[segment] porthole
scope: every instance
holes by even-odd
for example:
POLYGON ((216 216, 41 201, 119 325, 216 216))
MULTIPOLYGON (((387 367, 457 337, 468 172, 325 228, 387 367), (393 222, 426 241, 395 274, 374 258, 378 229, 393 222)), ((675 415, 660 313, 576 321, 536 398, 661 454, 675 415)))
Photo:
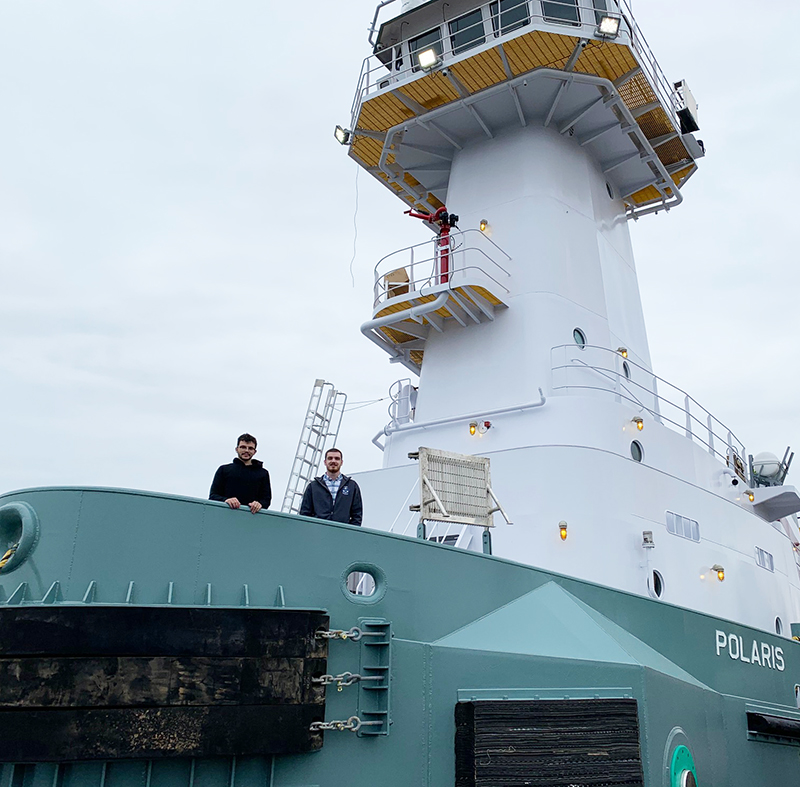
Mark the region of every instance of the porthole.
POLYGON ((631 444, 630 449, 632 458, 638 462, 642 462, 644 454, 643 447, 639 441, 634 440, 631 444))
POLYGON ((662 575, 657 570, 653 570, 652 573, 648 579, 647 585, 650 596, 654 598, 661 598, 664 591, 664 581, 662 575))
POLYGON ((628 365, 627 361, 623 361, 622 367, 623 369, 624 376, 628 379, 630 379, 631 375, 629 364, 628 365))
POLYGON ((782 621, 780 617, 776 617, 775 622, 775 630, 777 635, 783 635, 784 628, 782 621))
POLYGON ((364 562, 351 563, 341 574, 341 589, 346 598, 353 603, 369 605, 378 603, 385 595, 387 586, 385 572, 376 565, 364 562))
POLYGON ((611 186, 607 181, 606 183, 606 187, 608 195, 611 199, 614 199, 614 194, 613 190, 611 186))
POLYGON ((586 338, 584 332, 579 328, 575 328, 573 331, 573 338, 576 344, 582 349, 584 349, 586 345, 586 338))

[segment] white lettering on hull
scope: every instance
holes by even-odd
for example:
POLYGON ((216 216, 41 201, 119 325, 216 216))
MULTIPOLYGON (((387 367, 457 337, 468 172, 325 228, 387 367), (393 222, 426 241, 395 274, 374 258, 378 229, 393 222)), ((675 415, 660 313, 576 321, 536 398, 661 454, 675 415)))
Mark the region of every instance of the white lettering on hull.
POLYGON ((752 664, 779 671, 785 671, 785 665, 782 648, 774 646, 768 643, 753 640, 749 647, 746 646, 742 636, 727 633, 716 629, 716 655, 720 656, 726 651, 730 659, 752 664))

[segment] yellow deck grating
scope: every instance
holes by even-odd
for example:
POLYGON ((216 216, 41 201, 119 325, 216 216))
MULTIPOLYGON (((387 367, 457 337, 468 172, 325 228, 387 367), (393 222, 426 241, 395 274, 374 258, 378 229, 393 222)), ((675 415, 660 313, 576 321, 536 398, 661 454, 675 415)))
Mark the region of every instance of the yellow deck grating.
POLYGON ((636 67, 637 63, 627 46, 610 43, 589 42, 576 63, 574 70, 581 73, 592 74, 614 81, 636 67))
POLYGON ((496 48, 481 53, 469 59, 453 65, 451 70, 470 92, 475 92, 502 82, 507 78, 499 52, 496 48))
POLYGON ((644 75, 640 73, 628 80, 618 88, 620 96, 630 111, 632 111, 639 108, 656 101, 657 97, 644 75))
MULTIPOLYGON (((493 48, 479 52, 450 66, 452 73, 470 92, 474 93, 505 81, 508 77, 501 58, 501 49, 515 78, 538 68, 562 69, 572 54, 579 39, 575 36, 534 30, 515 37, 493 48)), ((637 62, 631 50, 624 44, 590 41, 575 64, 575 71, 598 76, 613 81, 636 68, 637 62)), ((413 117, 414 113, 389 91, 367 99, 361 105, 355 127, 378 132, 383 132, 413 117)), ((429 111, 459 99, 457 90, 441 72, 435 70, 395 89, 429 111)), ((658 101, 656 94, 643 73, 638 73, 617 88, 627 108, 632 111, 658 101)), ((663 108, 659 107, 639 116, 637 122, 647 138, 652 140, 675 131, 671 120, 663 108)), ((356 133, 350 154, 366 167, 374 170, 379 163, 382 147, 380 141, 361 136, 356 133)), ((680 139, 676 138, 655 149, 659 158, 666 166, 692 158, 680 139)), ((390 182, 392 189, 410 203, 423 210, 443 204, 431 194, 427 194, 427 204, 423 205, 404 193, 399 185, 390 182)), ((629 197, 629 201, 640 204, 662 198, 655 187, 648 187, 629 197)), ((416 179, 407 174, 403 176, 406 183, 416 188, 421 186, 416 179)), ((388 181, 388 175, 378 172, 378 176, 388 181)))

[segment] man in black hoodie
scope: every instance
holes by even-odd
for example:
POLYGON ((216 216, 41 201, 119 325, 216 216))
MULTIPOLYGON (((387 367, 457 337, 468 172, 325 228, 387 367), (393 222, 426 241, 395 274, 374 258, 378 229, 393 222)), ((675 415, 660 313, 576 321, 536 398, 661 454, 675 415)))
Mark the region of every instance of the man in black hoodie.
POLYGON ((325 455, 326 473, 313 480, 307 486, 302 501, 299 513, 302 515, 360 526, 362 522, 363 507, 360 489, 355 481, 341 473, 343 459, 341 451, 337 448, 330 448, 325 455))
POLYGON ((210 490, 209 499, 226 503, 231 509, 238 509, 243 504, 248 506, 253 514, 269 507, 271 500, 271 490, 269 473, 263 466, 262 462, 252 459, 257 449, 257 439, 246 432, 238 437, 236 449, 237 456, 232 463, 220 466, 216 472, 210 490))

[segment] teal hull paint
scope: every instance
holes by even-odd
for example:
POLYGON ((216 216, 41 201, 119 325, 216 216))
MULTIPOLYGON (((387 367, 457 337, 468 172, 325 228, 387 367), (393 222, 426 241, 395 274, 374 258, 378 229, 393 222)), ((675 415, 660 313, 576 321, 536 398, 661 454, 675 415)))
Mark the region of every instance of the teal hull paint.
MULTIPOLYGON (((39 603, 56 580, 64 603, 81 603, 91 581, 95 583, 94 603, 166 604, 170 581, 175 605, 205 605, 210 595, 212 605, 239 607, 247 584, 250 606, 272 607, 282 585, 287 607, 328 610, 332 628, 348 629, 369 616, 390 620, 393 628, 391 730, 387 737, 361 737, 345 732, 326 732, 322 751, 308 755, 232 760, 92 763, 2 766, 3 785, 101 785, 105 787, 199 785, 306 787, 313 785, 453 785, 454 703, 471 695, 495 699, 629 694, 638 700, 645 783, 650 787, 666 786, 671 747, 686 742, 694 756, 700 784, 727 787, 773 783, 800 784, 800 748, 748 739, 745 712, 749 703, 771 708, 776 715, 797 715, 794 687, 800 680, 800 643, 679 608, 503 560, 395 535, 270 512, 254 516, 204 501, 122 490, 40 489, 0 495, 0 505, 23 500, 36 509, 41 529, 39 542, 23 565, 0 578, 4 601, 27 582, 26 603, 39 603), (386 595, 376 604, 353 603, 342 586, 349 565, 358 561, 380 566, 386 577, 386 595), (731 658, 727 646, 717 654, 717 632, 783 649, 784 671, 731 658)), ((357 711, 357 686, 340 691, 328 687, 326 719, 346 719, 357 711)), ((333 673, 358 670, 359 645, 333 641, 327 669, 333 673)))

